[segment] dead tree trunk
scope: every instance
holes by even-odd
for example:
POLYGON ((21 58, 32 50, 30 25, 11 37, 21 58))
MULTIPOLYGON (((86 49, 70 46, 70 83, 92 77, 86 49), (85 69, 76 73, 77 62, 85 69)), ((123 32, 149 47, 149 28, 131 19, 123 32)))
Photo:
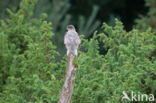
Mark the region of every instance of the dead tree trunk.
POLYGON ((66 74, 62 90, 59 101, 58 103, 69 103, 71 98, 74 86, 75 77, 76 69, 77 69, 75 65, 74 64, 75 56, 73 54, 69 54, 68 58, 68 62, 66 70, 66 74))

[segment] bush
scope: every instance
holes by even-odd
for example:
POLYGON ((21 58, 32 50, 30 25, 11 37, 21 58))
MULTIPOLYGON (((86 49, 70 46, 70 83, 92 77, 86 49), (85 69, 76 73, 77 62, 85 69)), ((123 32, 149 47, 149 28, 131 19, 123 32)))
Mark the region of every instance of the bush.
MULTIPOLYGON (((95 33, 93 37, 89 40, 82 38, 82 42, 80 50, 80 54, 78 58, 78 69, 75 83, 75 87, 71 103, 121 103, 122 93, 125 90, 129 95, 131 91, 138 92, 145 94, 153 94, 156 96, 156 50, 156 36, 149 29, 144 32, 140 32, 139 30, 135 29, 129 32, 125 32, 123 25, 120 21, 116 20, 115 26, 110 26, 106 24, 103 24, 103 29, 101 33, 95 33), (100 48, 105 49, 106 53, 105 54, 100 52, 100 48)), ((32 17, 34 5, 38 1, 34 0, 23 0, 20 5, 20 9, 18 12, 14 13, 8 9, 9 17, 10 18, 0 21, 0 103, 57 103, 59 97, 59 93, 61 89, 63 83, 63 79, 65 74, 65 69, 66 65, 64 57, 58 63, 57 59, 58 53, 54 44, 50 40, 53 35, 51 23, 45 21, 46 14, 42 14, 39 18, 34 18, 32 17)))
POLYGON ((155 20, 156 14, 156 1, 154 0, 145 0, 146 2, 146 6, 149 7, 149 10, 146 16, 140 16, 140 18, 138 19, 136 19, 136 24, 137 22, 136 28, 137 28, 143 31, 147 29, 147 28, 151 28, 153 32, 156 32, 156 18, 155 20))
POLYGON ((85 40, 82 45, 83 50, 86 50, 86 52, 81 52, 79 59, 79 67, 76 79, 76 84, 73 99, 73 103, 122 103, 121 99, 123 95, 122 92, 125 91, 130 95, 131 91, 138 93, 139 92, 143 94, 154 94, 156 97, 156 91, 155 87, 156 83, 156 56, 152 54, 156 51, 156 36, 149 31, 144 32, 140 32, 135 29, 129 32, 123 31, 123 26, 121 22, 117 21, 114 27, 109 26, 106 24, 103 25, 103 32, 96 35, 89 41, 85 40), (100 54, 98 48, 99 50, 99 43, 101 42, 104 44, 103 47, 108 50, 106 54, 100 54))
POLYGON ((59 93, 61 86, 62 78, 57 78, 55 77, 58 70, 55 70, 58 66, 55 58, 58 54, 55 49, 56 48, 52 43, 50 39, 53 35, 51 28, 51 24, 44 20, 46 16, 44 13, 39 19, 32 18, 32 13, 34 5, 36 2, 36 0, 23 0, 20 5, 20 9, 16 14, 8 10, 10 16, 11 17, 5 20, 1 20, 0 33, 0 41, 1 41, 0 45, 1 49, 0 54, 0 67, 0 82, 1 84, 0 91, 1 89, 0 98, 1 103, 48 103, 52 103, 57 101, 59 93))

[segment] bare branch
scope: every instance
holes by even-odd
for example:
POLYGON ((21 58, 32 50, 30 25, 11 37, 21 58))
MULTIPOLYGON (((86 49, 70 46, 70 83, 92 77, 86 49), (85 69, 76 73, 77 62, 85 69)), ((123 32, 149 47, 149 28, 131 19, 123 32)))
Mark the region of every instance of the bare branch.
POLYGON ((68 57, 68 62, 66 70, 66 74, 64 83, 63 88, 61 93, 60 98, 58 103, 69 103, 71 98, 74 87, 75 76, 76 72, 76 66, 73 64, 76 56, 71 53, 70 53, 68 57))

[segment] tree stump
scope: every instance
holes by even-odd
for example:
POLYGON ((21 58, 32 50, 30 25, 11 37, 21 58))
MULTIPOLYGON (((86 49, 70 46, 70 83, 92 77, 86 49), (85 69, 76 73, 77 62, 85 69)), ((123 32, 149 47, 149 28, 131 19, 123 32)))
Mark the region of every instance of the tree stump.
POLYGON ((71 99, 72 94, 74 87, 75 76, 77 67, 74 65, 74 61, 76 57, 76 56, 71 53, 70 53, 68 57, 68 61, 66 69, 66 74, 63 86, 62 91, 60 95, 60 98, 58 103, 69 103, 71 99))

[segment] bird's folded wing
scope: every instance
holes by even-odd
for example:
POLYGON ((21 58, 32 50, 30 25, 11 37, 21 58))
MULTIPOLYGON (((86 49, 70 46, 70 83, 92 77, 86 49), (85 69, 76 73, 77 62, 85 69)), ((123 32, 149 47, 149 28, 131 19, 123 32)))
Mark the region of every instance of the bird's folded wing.
POLYGON ((64 37, 64 44, 66 44, 70 42, 69 39, 68 41, 67 32, 64 37))

